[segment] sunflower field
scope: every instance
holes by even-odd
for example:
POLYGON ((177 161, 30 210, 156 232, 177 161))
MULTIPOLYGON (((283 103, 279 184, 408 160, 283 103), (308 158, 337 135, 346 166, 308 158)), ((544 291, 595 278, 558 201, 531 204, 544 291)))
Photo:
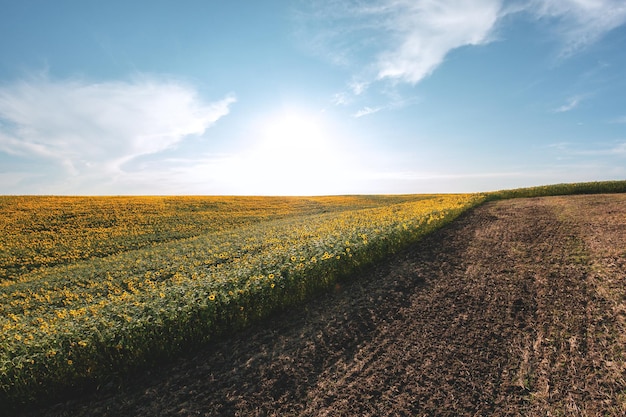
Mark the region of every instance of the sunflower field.
POLYGON ((444 195, 350 196, 336 197, 0 197, 0 330, 0 405, 13 406, 56 394, 61 390, 87 382, 97 383, 175 355, 193 344, 202 343, 222 333, 236 330, 277 310, 299 303, 316 293, 332 287, 336 281, 400 249, 457 217, 461 213, 485 200, 484 194, 444 195))

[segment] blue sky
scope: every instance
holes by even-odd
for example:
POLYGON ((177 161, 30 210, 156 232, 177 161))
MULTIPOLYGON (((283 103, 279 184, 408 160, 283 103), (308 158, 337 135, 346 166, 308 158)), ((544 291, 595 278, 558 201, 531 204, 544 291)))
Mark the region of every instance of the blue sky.
POLYGON ((0 194, 207 194, 284 195, 472 192, 565 182, 626 179, 626 3, 622 0, 430 0, 154 1, 0 1, 0 194))

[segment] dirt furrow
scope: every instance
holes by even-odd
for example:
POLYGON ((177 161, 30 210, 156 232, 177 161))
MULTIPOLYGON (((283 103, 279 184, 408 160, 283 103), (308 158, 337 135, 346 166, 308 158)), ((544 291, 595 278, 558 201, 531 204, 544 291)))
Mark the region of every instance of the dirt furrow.
POLYGON ((352 416, 410 415, 414 416, 619 415, 626 414, 626 384, 624 380, 624 338, 626 231, 625 196, 582 196, 515 200, 486 204, 385 262, 380 263, 302 307, 278 314, 254 327, 204 347, 157 370, 122 381, 91 394, 44 408, 24 411, 24 416, 230 416, 352 416), (601 215, 613 209, 610 223, 601 215), (599 197, 604 204, 592 206, 599 197))

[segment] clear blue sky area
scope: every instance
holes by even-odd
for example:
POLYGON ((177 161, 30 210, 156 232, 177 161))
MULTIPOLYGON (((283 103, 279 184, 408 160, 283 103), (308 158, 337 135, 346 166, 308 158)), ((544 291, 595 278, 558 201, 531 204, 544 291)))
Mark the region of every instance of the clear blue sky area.
POLYGON ((471 192, 566 182, 626 179, 626 2, 622 0, 404 0, 182 1, 0 0, 0 194, 62 194, 66 195, 171 194, 288 195, 471 192))

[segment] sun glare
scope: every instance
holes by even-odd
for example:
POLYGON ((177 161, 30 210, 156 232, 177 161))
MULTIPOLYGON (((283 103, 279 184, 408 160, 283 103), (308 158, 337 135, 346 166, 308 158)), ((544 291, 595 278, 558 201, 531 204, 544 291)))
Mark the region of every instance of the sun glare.
POLYGON ((309 112, 295 109, 288 109, 277 113, 265 119, 258 133, 258 138, 252 149, 252 156, 255 162, 252 166, 251 180, 262 181, 266 185, 259 188, 275 194, 314 194, 328 188, 328 180, 335 175, 339 175, 341 154, 340 156, 337 146, 333 146, 332 129, 322 113, 309 112))

